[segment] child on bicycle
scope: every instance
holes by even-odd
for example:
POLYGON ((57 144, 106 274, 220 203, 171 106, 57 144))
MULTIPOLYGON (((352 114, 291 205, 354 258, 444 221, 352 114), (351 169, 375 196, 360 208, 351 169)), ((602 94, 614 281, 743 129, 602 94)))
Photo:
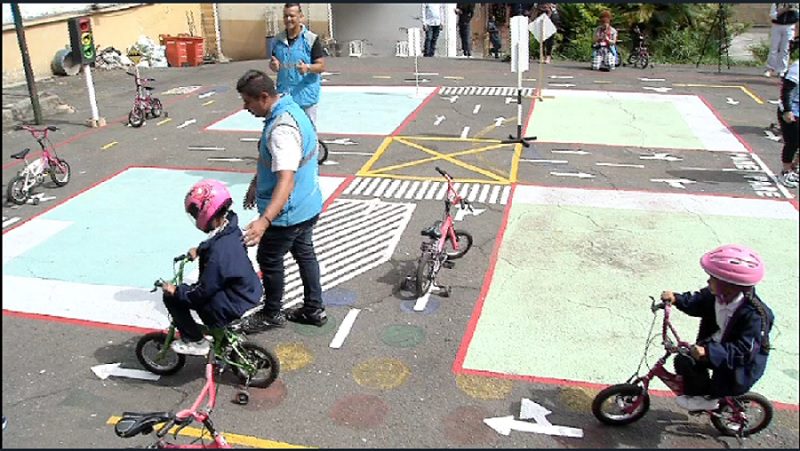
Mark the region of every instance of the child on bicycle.
POLYGON ((703 255, 699 263, 709 276, 708 286, 699 291, 676 294, 670 291, 664 291, 661 296, 662 301, 669 302, 688 315, 701 318, 697 341, 691 348, 691 357, 678 354, 675 359, 675 371, 683 376, 684 395, 678 397, 676 403, 689 411, 717 409, 719 398, 744 394, 758 381, 765 371, 770 348, 769 333, 774 321, 774 315, 767 305, 756 295, 754 287, 764 278, 765 268, 761 257, 754 251, 744 246, 731 244, 721 246, 703 255), (710 378, 708 372, 709 368, 714 373, 710 378))
POLYGON ((200 276, 197 283, 175 285, 167 283, 163 285, 163 300, 182 339, 172 342, 172 348, 176 353, 192 355, 207 355, 210 349, 209 341, 204 337, 199 325, 192 319, 190 310, 195 310, 205 325, 212 328, 223 327, 233 321, 242 317, 244 313, 260 304, 263 290, 261 283, 247 254, 236 213, 230 210, 232 199, 227 187, 217 180, 207 179, 196 183, 185 196, 185 209, 198 229, 209 234, 196 248, 189 249, 189 260, 199 257, 200 276))

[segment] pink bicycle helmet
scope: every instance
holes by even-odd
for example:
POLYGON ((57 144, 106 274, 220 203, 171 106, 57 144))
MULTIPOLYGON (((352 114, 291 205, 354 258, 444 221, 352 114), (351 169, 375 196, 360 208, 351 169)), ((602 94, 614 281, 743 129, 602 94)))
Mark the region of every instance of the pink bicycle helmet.
POLYGON ((206 179, 198 182, 190 189, 185 198, 185 210, 194 220, 196 226, 201 230, 205 232, 209 232, 211 219, 215 217, 221 210, 226 209, 232 204, 232 199, 229 191, 224 184, 216 180, 210 179, 206 179))
POLYGON ((721 246, 704 254, 701 258, 700 263, 703 269, 710 275, 718 279, 735 285, 749 287, 755 286, 763 279, 765 272, 763 260, 756 252, 744 246, 735 244, 721 246))

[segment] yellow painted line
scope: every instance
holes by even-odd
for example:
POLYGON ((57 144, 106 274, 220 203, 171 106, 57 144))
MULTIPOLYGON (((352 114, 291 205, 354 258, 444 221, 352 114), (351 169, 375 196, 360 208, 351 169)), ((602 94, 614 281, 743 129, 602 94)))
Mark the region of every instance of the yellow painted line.
POLYGON ((523 148, 522 144, 517 143, 515 146, 514 153, 512 159, 512 164, 511 171, 509 179, 513 183, 518 181, 518 174, 519 162, 523 148))
MULTIPOLYGON (((229 444, 247 446, 255 448, 314 448, 306 446, 290 444, 288 443, 263 439, 251 436, 229 433, 221 433, 229 444)), ((186 427, 177 434, 179 435, 194 438, 200 438, 201 436, 205 439, 212 440, 211 436, 207 430, 190 427, 186 427)), ((112 416, 107 420, 106 424, 111 425, 116 425, 122 418, 118 416, 112 416)), ((169 434, 174 434, 179 426, 173 426, 170 430, 169 434)), ((159 423, 155 427, 159 427, 164 423, 159 423)))
POLYGON ((389 79, 393 78, 391 76, 387 76, 373 75, 372 78, 379 79, 389 79))
POLYGON ((442 78, 447 79, 458 80, 462 80, 465 78, 461 76, 443 76, 442 78))
POLYGON ((493 143, 501 143, 501 140, 493 139, 468 138, 448 137, 439 137, 417 136, 397 136, 394 138, 399 138, 406 139, 422 141, 439 141, 462 142, 470 142, 493 143))
MULTIPOLYGON (((473 172, 480 174, 497 181, 508 183, 508 180, 492 172, 467 163, 460 161, 445 154, 440 153, 408 141, 402 140, 403 143, 433 156, 437 156, 441 159, 473 172)), ((398 141, 402 141, 399 138, 398 141)))
POLYGON ((357 174, 357 175, 361 176, 365 175, 369 173, 372 166, 380 157, 384 153, 391 143, 394 137, 388 136, 383 141, 372 157, 364 164, 357 174))
POLYGON ((215 102, 215 100, 210 100, 202 104, 202 106, 206 106, 211 104, 215 102))
MULTIPOLYGON (((362 177, 367 177, 382 178, 402 180, 421 181, 425 181, 440 182, 444 180, 441 176, 433 177, 435 176, 416 176, 396 174, 368 174, 359 175, 362 177)), ((465 183, 478 183, 487 184, 508 185, 508 182, 495 182, 484 179, 460 178, 454 177, 454 182, 465 183)))
POLYGON ((742 91, 747 95, 751 97, 756 103, 760 104, 764 104, 763 100, 762 100, 756 95, 750 91, 744 86, 739 86, 742 91))
POLYGON ((161 125, 169 122, 172 121, 172 118, 167 118, 157 123, 157 126, 159 126, 161 125))
POLYGON ((720 88, 736 88, 741 90, 745 94, 752 98, 756 103, 760 104, 764 104, 763 100, 749 90, 743 85, 719 85, 697 84, 690 84, 676 83, 672 86, 683 87, 697 87, 720 88))
MULTIPOLYGON (((372 169, 371 168, 370 173, 375 174, 379 174, 394 170, 415 166, 442 159, 440 156, 435 156, 427 158, 380 168, 372 169)), ((460 151, 448 154, 440 154, 453 157, 458 156, 472 154, 503 147, 509 144, 492 144, 494 145, 460 151)), ((410 146, 414 148, 419 148, 415 144, 398 137, 396 141, 410 146)), ((430 149, 424 148, 430 151, 437 152, 430 149)))
POLYGON ((113 141, 101 147, 102 150, 106 150, 118 144, 118 142, 117 141, 113 141))

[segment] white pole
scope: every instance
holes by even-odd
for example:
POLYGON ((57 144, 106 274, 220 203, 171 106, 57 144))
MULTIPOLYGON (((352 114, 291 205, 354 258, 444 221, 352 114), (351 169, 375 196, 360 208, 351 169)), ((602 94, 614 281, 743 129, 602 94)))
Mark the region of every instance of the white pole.
POLYGON ((86 83, 89 96, 90 105, 92 113, 92 119, 96 124, 99 120, 99 114, 96 102, 95 92, 93 82, 91 69, 90 65, 84 65, 83 68, 84 70, 86 83))

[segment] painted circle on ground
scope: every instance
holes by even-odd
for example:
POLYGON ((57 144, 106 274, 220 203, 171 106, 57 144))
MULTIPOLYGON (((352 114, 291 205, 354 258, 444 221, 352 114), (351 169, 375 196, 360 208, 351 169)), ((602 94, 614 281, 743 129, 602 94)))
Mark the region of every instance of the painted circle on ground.
POLYGON ((461 445, 478 445, 487 443, 495 433, 491 428, 485 427, 483 420, 492 416, 486 408, 478 406, 460 406, 442 420, 442 425, 444 434, 448 441, 461 445))
POLYGON ((408 348, 416 346, 425 338, 425 332, 421 327, 412 325, 397 324, 395 325, 391 325, 385 328, 381 336, 381 340, 386 344, 393 347, 404 348, 408 348))
POLYGON ((294 329, 298 334, 306 336, 320 336, 325 335, 337 328, 337 320, 327 311, 328 319, 327 323, 321 327, 297 323, 292 323, 294 329))
POLYGON ((274 408, 282 404, 286 397, 288 391, 286 385, 282 380, 278 379, 273 382, 268 388, 257 388, 251 387, 248 389, 249 397, 249 403, 244 406, 247 410, 256 411, 274 408))
POLYGON ((411 313, 429 315, 435 313, 438 309, 440 305, 440 301, 431 295, 425 307, 422 311, 415 311, 414 307, 416 303, 416 299, 403 301, 400 304, 401 311, 405 313, 411 313))
POLYGON ((372 395, 351 395, 337 401, 330 410, 329 415, 335 424, 355 429, 364 429, 376 427, 382 424, 388 412, 388 406, 380 397, 372 395))
POLYGON ((342 288, 335 287, 322 293, 322 298, 324 306, 350 306, 356 303, 357 297, 356 292, 342 288))
POLYGON ((275 351, 280 363, 280 369, 283 371, 292 371, 300 369, 308 365, 313 362, 314 357, 310 350, 303 344, 298 342, 294 342, 292 343, 280 343, 275 347, 275 351))
POLYGON ((597 390, 592 390, 580 387, 560 387, 558 395, 560 403, 565 405, 570 411, 586 413, 591 412, 591 406, 594 398, 598 392, 597 390))
POLYGON ((504 399, 511 393, 513 386, 513 381, 479 376, 458 374, 456 377, 456 383, 458 387, 468 395, 476 399, 485 400, 500 400, 504 399))
POLYGON ((360 386, 385 390, 399 387, 407 380, 411 373, 407 365, 398 359, 390 358, 374 358, 362 362, 355 366, 352 373, 355 380, 360 386))

